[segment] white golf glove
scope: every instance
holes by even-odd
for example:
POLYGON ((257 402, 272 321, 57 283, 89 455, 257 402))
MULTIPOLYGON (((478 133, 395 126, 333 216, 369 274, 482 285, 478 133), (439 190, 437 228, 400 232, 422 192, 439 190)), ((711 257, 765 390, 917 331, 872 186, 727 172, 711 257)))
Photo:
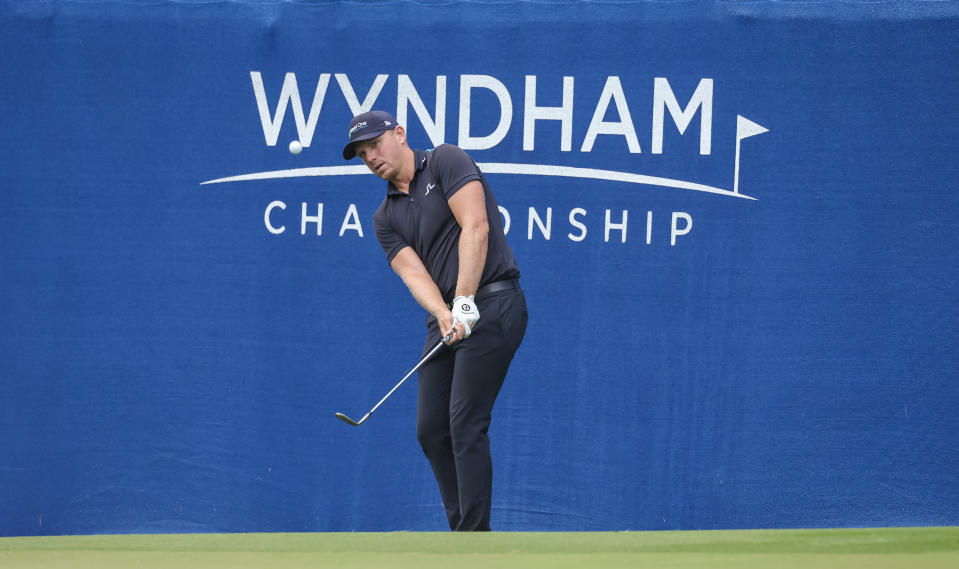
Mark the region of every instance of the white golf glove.
POLYGON ((458 322, 463 324, 464 328, 463 339, 468 338, 471 334, 471 327, 479 320, 480 316, 472 294, 470 297, 463 296, 459 296, 454 299, 452 303, 452 312, 454 324, 458 322))

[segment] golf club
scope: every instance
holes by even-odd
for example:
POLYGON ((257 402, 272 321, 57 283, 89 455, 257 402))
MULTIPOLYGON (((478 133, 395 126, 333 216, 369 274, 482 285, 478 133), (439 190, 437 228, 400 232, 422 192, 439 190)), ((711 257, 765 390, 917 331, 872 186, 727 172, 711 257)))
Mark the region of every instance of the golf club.
POLYGON ((368 419, 375 410, 384 402, 418 369, 428 360, 447 342, 453 337, 454 332, 452 330, 448 335, 441 340, 436 346, 417 363, 415 367, 411 370, 368 412, 359 420, 355 421, 343 414, 338 412, 335 414, 337 418, 353 426, 358 426, 368 419))

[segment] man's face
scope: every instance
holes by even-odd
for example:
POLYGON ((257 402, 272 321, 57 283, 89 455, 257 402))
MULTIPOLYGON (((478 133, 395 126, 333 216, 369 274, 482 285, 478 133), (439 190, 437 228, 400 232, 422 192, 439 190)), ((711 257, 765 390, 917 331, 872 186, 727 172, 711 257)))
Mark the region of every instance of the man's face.
POLYGON ((387 131, 375 138, 355 143, 354 148, 356 154, 373 173, 385 180, 391 180, 399 173, 403 156, 403 144, 405 140, 405 134, 400 126, 395 129, 387 131))

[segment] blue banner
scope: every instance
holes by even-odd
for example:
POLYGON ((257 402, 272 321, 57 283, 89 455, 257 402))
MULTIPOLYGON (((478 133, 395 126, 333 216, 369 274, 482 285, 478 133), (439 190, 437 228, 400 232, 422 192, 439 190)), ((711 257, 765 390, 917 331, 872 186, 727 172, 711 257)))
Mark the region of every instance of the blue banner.
POLYGON ((425 339, 424 314, 388 266, 373 231, 372 215, 385 193, 384 183, 340 154, 352 115, 373 108, 393 112, 419 150, 450 142, 465 149, 487 174, 520 269, 530 312, 529 328, 496 405, 490 432, 494 464, 494 530, 616 530, 959 525, 959 432, 957 252, 959 101, 959 2, 939 2, 215 2, 1 1, 0 8, 3 137, 0 141, 0 535, 166 532, 441 530, 446 527, 440 496, 415 437, 415 381, 405 385, 359 429, 334 420, 335 411, 360 417, 416 363, 425 339))

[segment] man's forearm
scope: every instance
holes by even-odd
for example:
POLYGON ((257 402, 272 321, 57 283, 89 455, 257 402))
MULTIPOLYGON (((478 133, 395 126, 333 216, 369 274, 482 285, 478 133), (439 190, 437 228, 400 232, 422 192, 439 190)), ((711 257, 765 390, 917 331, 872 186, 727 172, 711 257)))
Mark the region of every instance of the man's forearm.
POLYGON ((438 287, 427 273, 416 272, 403 276, 401 276, 414 299, 428 312, 436 316, 449 311, 438 287))
POLYGON ((475 294, 485 266, 488 246, 488 224, 484 223, 462 229, 459 241, 459 266, 456 290, 456 296, 469 296, 475 294))

